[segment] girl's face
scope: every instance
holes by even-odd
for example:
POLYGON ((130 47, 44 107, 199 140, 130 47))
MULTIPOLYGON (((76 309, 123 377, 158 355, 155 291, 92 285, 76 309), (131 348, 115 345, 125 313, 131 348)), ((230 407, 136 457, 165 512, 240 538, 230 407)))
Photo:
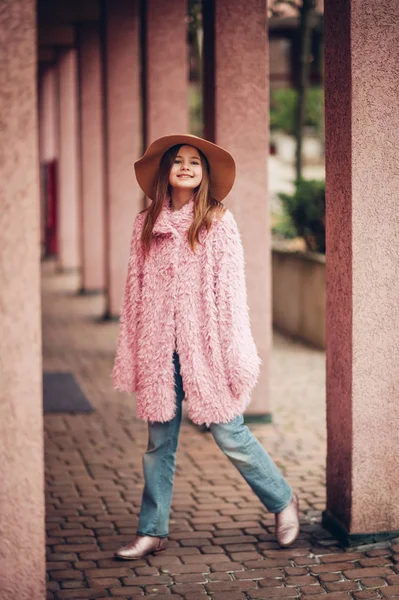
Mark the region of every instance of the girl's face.
POLYGON ((199 153, 197 149, 189 145, 185 145, 180 148, 169 173, 169 183, 172 188, 176 188, 193 190, 200 185, 202 178, 202 165, 199 153))

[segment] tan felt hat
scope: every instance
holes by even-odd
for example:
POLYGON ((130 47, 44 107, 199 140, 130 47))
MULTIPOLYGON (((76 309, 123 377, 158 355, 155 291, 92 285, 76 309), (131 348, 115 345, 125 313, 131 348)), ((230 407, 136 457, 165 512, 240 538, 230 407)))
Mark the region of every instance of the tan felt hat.
POLYGON ((141 188, 150 199, 153 199, 155 180, 162 156, 170 148, 175 145, 189 145, 194 147, 201 151, 206 157, 209 163, 210 169, 210 181, 211 193, 214 198, 221 201, 225 198, 232 188, 235 179, 236 169, 234 160, 231 154, 219 146, 212 143, 202 138, 189 134, 175 134, 158 138, 158 139, 151 143, 144 154, 134 165, 137 180, 141 188))

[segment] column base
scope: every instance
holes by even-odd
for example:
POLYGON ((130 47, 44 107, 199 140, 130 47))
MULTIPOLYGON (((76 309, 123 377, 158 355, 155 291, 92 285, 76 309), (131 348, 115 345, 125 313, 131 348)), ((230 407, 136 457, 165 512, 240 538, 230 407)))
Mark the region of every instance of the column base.
POLYGON ((339 520, 338 520, 326 509, 322 514, 322 526, 334 536, 342 545, 346 547, 361 546, 385 541, 399 537, 399 531, 380 532, 359 534, 350 534, 339 520))
POLYGON ((100 289, 91 289, 83 288, 83 287, 79 289, 78 294, 80 296, 88 296, 86 297, 97 296, 103 294, 104 294, 104 290, 100 289))
POLYGON ((244 414, 244 423, 249 424, 265 423, 269 424, 272 423, 272 415, 271 413, 259 414, 253 413, 255 414, 244 414))
POLYGON ((58 275, 73 275, 81 272, 79 267, 65 267, 59 264, 55 264, 55 273, 58 275))
POLYGON ((111 314, 109 311, 105 311, 101 316, 96 319, 98 323, 110 322, 117 323, 120 321, 120 316, 116 316, 112 315, 111 314))

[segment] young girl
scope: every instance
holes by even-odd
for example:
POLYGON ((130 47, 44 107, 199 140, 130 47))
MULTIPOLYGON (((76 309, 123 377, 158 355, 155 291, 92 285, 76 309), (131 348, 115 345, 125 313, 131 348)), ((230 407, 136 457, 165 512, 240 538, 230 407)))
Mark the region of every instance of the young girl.
POLYGON ((114 387, 120 391, 136 393, 138 418, 148 421, 148 447, 142 459, 145 482, 136 540, 116 552, 117 558, 134 560, 166 549, 177 445, 182 413, 182 401, 187 401, 188 416, 195 424, 207 424, 221 450, 225 453, 269 511, 275 513, 277 540, 282 547, 292 545, 299 533, 298 500, 269 455, 245 425, 243 415, 258 377, 260 362, 251 332, 246 293, 243 250, 239 232, 233 214, 221 203, 232 187, 235 177, 235 164, 231 155, 220 147, 194 135, 169 135, 153 142, 135 166, 138 183, 153 204, 137 215, 134 223, 125 293, 121 316, 117 351, 113 373, 114 387))

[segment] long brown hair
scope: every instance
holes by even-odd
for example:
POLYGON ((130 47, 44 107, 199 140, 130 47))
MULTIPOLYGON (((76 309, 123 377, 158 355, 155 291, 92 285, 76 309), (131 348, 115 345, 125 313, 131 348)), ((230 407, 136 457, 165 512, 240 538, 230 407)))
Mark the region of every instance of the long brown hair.
MULTIPOLYGON (((199 234, 202 228, 205 228, 208 232, 211 227, 214 216, 220 217, 226 209, 222 203, 212 197, 210 187, 210 169, 208 161, 204 154, 197 149, 199 154, 202 166, 202 180, 199 186, 194 190, 194 215, 192 223, 187 233, 189 243, 193 251, 195 251, 195 245, 199 240, 199 234)), ((166 196, 171 193, 169 181, 169 174, 179 150, 183 144, 179 144, 172 147, 166 151, 161 160, 155 183, 155 191, 154 198, 150 206, 142 211, 147 213, 142 233, 141 240, 146 253, 150 250, 152 239, 152 233, 154 225, 162 210, 166 196)))

